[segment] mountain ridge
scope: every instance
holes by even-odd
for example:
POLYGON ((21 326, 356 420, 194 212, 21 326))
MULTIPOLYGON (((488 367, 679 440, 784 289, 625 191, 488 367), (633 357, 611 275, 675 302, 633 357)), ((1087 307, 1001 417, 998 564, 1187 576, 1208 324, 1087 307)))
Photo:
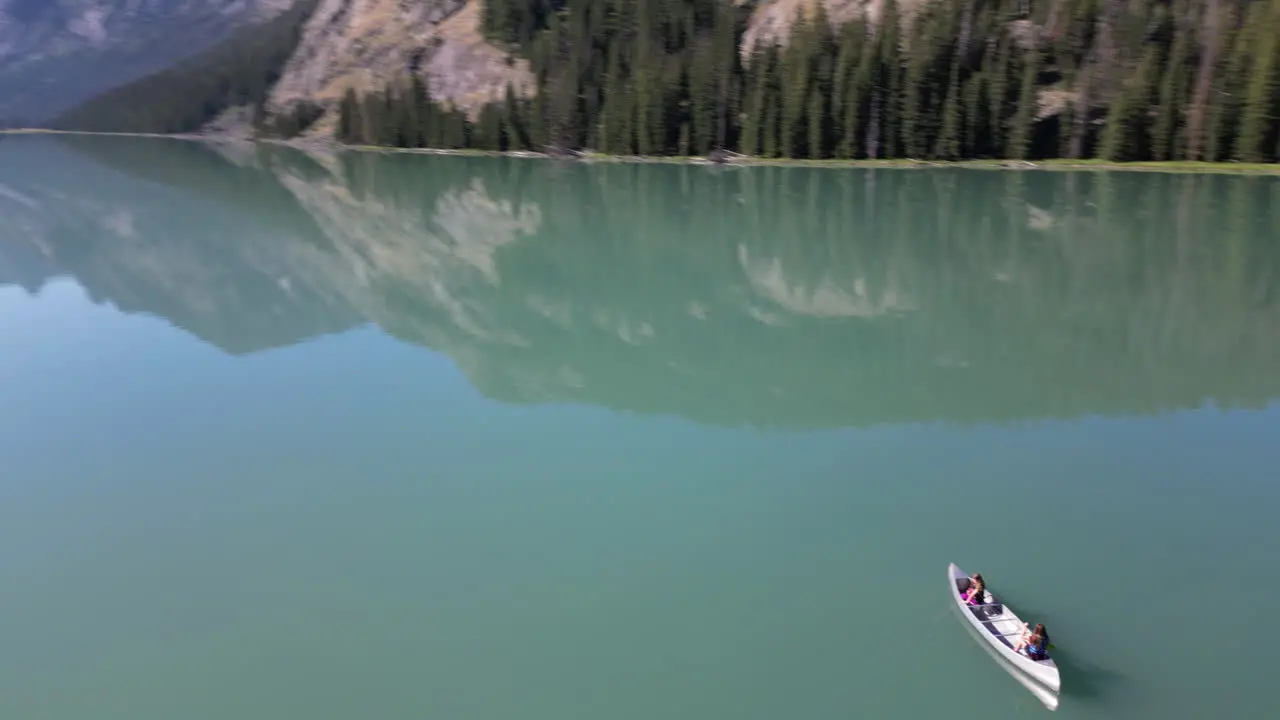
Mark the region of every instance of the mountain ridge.
POLYGON ((22 118, 34 122, 43 121, 102 92, 164 68, 219 42, 242 28, 264 22, 286 10, 293 0, 3 0, 0 4, 0 118, 22 118))

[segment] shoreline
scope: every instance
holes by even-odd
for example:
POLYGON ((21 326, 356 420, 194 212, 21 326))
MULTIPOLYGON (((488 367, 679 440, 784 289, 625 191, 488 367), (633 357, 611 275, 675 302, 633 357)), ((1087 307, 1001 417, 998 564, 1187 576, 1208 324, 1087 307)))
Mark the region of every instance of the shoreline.
POLYGON ((653 164, 734 167, 770 166, 839 169, 930 169, 953 168, 1002 170, 1158 172, 1169 173, 1197 173, 1259 176, 1280 175, 1280 163, 1247 163, 1192 161, 1157 161, 1115 162, 1095 159, 1077 160, 1059 158, 1033 161, 1002 159, 936 160, 894 159, 798 159, 739 156, 721 164, 698 156, 650 156, 616 155, 590 152, 577 156, 564 157, 535 151, 495 151, 472 149, 399 148, 386 146, 346 145, 335 141, 287 140, 210 135, 75 131, 32 128, 28 129, 0 129, 0 135, 75 135, 171 139, 212 143, 237 143, 278 145, 311 151, 321 150, 473 157, 509 157, 535 159, 563 160, 586 163, 653 164))

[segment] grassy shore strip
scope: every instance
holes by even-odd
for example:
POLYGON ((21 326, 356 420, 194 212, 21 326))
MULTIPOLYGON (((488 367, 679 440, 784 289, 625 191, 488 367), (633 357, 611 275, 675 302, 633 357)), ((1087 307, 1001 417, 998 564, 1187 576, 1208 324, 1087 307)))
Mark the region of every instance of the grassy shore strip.
MULTIPOLYGON (((738 156, 724 166, 773 166, 856 169, 875 168, 899 169, 956 168, 1019 170, 1090 170, 1179 173, 1207 173, 1249 175, 1280 175, 1280 163, 1254 163, 1170 161, 1115 162, 1097 159, 1078 160, 1054 159, 1031 161, 988 159, 945 161, 902 159, 869 160, 827 159, 815 160, 738 156)), ((36 129, 0 129, 0 135, 60 134, 163 138, 215 142, 258 142, 296 147, 309 150, 322 149, 339 149, 364 152, 482 157, 515 157, 548 159, 556 156, 530 151, 515 151, 511 152, 470 149, 397 148, 384 146, 346 145, 329 141, 299 141, 263 139, 253 140, 195 134, 114 133, 36 129)), ((714 165, 703 157, 611 155, 602 153, 585 153, 577 160, 584 162, 714 165)))
POLYGON ((116 137, 131 137, 186 140, 211 141, 229 140, 231 138, 220 138, 216 136, 193 134, 169 134, 147 133, 113 132, 98 132, 33 128, 22 128, 20 129, 0 129, 0 136, 5 135, 78 135, 116 137))
MULTIPOLYGON (((689 165, 736 166, 772 166, 859 169, 874 168, 898 169, 967 168, 1006 170, 1092 170, 1253 175, 1280 175, 1280 164, 1255 163, 1173 162, 1135 162, 1119 163, 1102 160, 1080 160, 1058 159, 1031 161, 984 159, 953 161, 934 161, 903 159, 871 160, 826 159, 818 160, 740 156, 725 164, 713 163, 702 157, 613 155, 601 153, 585 153, 579 158, 563 158, 533 151, 493 151, 474 149, 403 148, 363 145, 344 145, 333 142, 332 147, 352 151, 391 154, 417 154, 474 157, 512 157, 567 160, 580 162, 689 165)), ((281 144, 308 147, 312 145, 287 141, 268 141, 281 144)))
MULTIPOLYGON (((786 166, 828 168, 888 168, 911 169, 938 168, 962 168, 1016 170, 1093 170, 1264 175, 1280 175, 1280 164, 1255 163, 1177 162, 1113 162, 1102 160, 1084 160, 1056 159, 1029 161, 990 159, 979 159, 948 161, 901 159, 871 160, 825 159, 819 160, 744 157, 735 159, 728 165, 760 166, 786 166)), ((584 159, 595 162, 625 162, 691 164, 712 164, 703 158, 615 156, 600 154, 587 154, 584 159)))

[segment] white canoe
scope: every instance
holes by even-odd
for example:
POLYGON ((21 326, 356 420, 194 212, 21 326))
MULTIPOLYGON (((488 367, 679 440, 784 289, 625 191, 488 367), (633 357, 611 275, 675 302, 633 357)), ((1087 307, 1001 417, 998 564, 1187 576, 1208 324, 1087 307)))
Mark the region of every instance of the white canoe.
POLYGON ((1043 660, 1034 660, 1021 653, 1015 653, 1012 648, 1018 640, 1023 629, 1023 621, 1006 606, 995 599, 988 590, 982 602, 988 607, 970 607, 962 600, 962 594, 968 587, 970 575, 953 564, 948 567, 948 584, 951 595, 961 614, 982 639, 992 648, 1000 659, 1044 688, 1056 694, 1060 692, 1059 671, 1051 656, 1043 660))

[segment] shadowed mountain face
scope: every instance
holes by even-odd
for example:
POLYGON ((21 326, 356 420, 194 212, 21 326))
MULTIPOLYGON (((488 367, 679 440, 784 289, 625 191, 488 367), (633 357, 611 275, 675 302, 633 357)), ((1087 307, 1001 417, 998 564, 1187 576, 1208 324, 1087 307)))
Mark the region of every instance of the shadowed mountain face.
POLYGON ((512 402, 583 402, 636 412, 674 414, 713 424, 807 427, 943 420, 966 422, 1159 412, 1205 404, 1257 406, 1280 395, 1279 183, 1269 178, 1137 174, 1020 173, 985 171, 867 171, 760 168, 731 170, 645 165, 568 166, 544 161, 354 154, 312 157, 293 150, 119 138, 22 139, 0 143, 0 281, 34 290, 54 275, 71 275, 96 300, 163 317, 229 352, 248 353, 370 323, 397 337, 448 354, 488 396, 512 402))
POLYGON ((160 69, 212 45, 244 25, 267 20, 290 6, 293 0, 0 0, 0 119, 41 121, 98 93, 160 69))

